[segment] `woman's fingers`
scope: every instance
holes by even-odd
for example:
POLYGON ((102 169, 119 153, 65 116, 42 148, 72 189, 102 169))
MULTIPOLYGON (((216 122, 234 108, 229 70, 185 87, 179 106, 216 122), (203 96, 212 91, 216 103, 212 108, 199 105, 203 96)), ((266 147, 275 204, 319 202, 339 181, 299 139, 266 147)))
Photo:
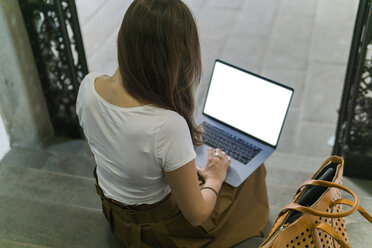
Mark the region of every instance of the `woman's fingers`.
POLYGON ((208 159, 210 162, 213 158, 214 156, 214 149, 210 147, 208 149, 208 159))
POLYGON ((221 158, 224 162, 226 158, 226 153, 222 151, 221 156, 222 154, 222 158, 221 158))
POLYGON ((214 149, 210 147, 208 149, 208 159, 210 162, 214 160, 216 162, 223 162, 220 164, 224 164, 227 168, 230 165, 231 161, 231 159, 225 152, 218 148, 214 149))
POLYGON ((210 147, 208 149, 208 160, 211 161, 214 159, 216 162, 221 161, 225 161, 227 158, 227 154, 225 152, 218 148, 214 149, 210 147))
POLYGON ((217 148, 215 150, 214 148, 214 153, 213 155, 215 159, 216 162, 219 162, 221 160, 223 161, 224 160, 223 155, 223 153, 221 149, 217 148))
POLYGON ((231 157, 229 156, 227 156, 224 164, 226 166, 226 170, 230 165, 231 161, 231 157))
POLYGON ((226 178, 226 173, 229 166, 231 162, 231 159, 225 152, 218 148, 214 149, 212 148, 208 148, 208 160, 206 166, 202 169, 199 167, 197 167, 197 171, 200 176, 206 179, 209 178, 215 178, 222 181, 226 178))

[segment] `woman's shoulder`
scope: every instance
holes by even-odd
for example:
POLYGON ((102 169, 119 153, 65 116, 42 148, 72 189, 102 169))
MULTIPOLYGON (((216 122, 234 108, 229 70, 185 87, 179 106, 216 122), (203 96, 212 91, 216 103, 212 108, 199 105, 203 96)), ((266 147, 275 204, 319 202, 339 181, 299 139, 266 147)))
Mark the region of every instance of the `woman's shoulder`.
POLYGON ((187 122, 186 121, 184 117, 175 111, 162 109, 163 110, 159 110, 162 112, 162 121, 160 124, 160 129, 164 132, 168 133, 173 133, 173 134, 184 130, 188 130, 187 122))
POLYGON ((181 122, 185 121, 186 122, 185 118, 177 112, 172 110, 160 108, 156 108, 159 114, 160 112, 163 117, 164 121, 173 123, 174 122, 181 122))

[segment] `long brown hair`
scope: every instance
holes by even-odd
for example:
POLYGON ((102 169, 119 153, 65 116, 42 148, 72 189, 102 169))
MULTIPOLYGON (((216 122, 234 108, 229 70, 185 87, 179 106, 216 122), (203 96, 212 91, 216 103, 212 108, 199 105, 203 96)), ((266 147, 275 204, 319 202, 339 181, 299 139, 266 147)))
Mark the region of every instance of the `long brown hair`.
POLYGON ((185 118, 189 128, 194 145, 200 145, 202 141, 202 129, 196 125, 193 117, 194 107, 194 91, 200 81, 202 69, 199 39, 196 25, 192 14, 186 5, 180 0, 134 0, 126 12, 118 34, 118 63, 123 85, 129 94, 140 102, 175 111, 185 118))

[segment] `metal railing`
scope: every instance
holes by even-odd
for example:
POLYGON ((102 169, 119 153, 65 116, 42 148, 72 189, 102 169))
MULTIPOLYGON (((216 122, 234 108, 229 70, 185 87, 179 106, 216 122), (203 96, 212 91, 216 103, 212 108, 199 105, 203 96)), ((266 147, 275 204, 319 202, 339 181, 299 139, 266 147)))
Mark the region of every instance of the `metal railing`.
POLYGON ((336 135, 335 145, 333 150, 333 154, 342 155, 345 160, 345 175, 372 179, 372 0, 360 0, 353 36, 347 69, 340 110, 336 135))
POLYGON ((19 2, 37 66, 53 128, 56 136, 75 138, 80 138, 82 137, 77 118, 75 108, 76 99, 79 86, 84 76, 88 73, 88 69, 79 24, 76 8, 74 0, 19 0, 19 2))

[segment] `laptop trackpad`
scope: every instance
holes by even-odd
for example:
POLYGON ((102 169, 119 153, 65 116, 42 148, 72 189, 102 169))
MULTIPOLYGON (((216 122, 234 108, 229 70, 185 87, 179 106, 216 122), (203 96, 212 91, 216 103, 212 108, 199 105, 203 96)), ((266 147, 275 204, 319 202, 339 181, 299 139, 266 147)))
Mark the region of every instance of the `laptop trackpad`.
POLYGON ((202 168, 205 166, 208 158, 208 146, 204 144, 201 146, 194 146, 194 149, 197 155, 196 160, 195 158, 196 165, 202 168))
MULTIPOLYGON (((194 148, 197 155, 196 160, 195 158, 196 165, 202 168, 206 165, 208 157, 208 146, 204 144, 201 146, 195 146, 194 148)), ((234 182, 239 183, 241 181, 239 172, 237 170, 234 165, 234 161, 232 161, 232 163, 229 167, 227 173, 227 177, 225 181, 226 182, 235 187, 237 187, 234 182)))

